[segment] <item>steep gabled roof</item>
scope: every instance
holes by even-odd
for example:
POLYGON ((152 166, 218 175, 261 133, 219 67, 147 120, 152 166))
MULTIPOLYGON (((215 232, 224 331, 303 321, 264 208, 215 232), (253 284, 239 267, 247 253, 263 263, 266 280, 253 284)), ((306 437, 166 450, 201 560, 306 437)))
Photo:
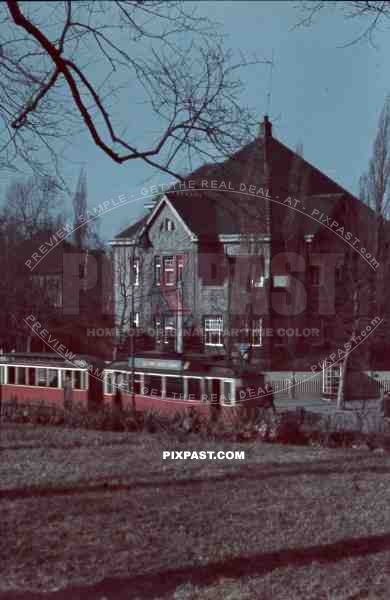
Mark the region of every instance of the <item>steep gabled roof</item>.
MULTIPOLYGON (((249 187, 266 192, 267 179, 264 167, 265 147, 265 138, 260 136, 222 163, 206 164, 187 177, 185 181, 185 189, 177 183, 166 195, 175 210, 186 225, 198 238, 243 233, 267 233, 265 216, 267 202, 261 195, 261 191, 256 196, 247 192, 249 187), (217 189, 211 189, 211 181, 217 182, 217 189), (189 182, 192 182, 193 189, 189 189, 189 182), (204 185, 208 181, 208 189, 204 185)), ((273 226, 273 231, 283 236, 290 234, 298 229, 301 234, 315 234, 321 226, 317 219, 310 218, 315 210, 330 217, 340 205, 346 202, 366 207, 343 188, 274 137, 269 137, 267 151, 272 181, 272 194, 275 202, 271 202, 273 226), (293 212, 283 203, 286 198, 294 196, 302 201, 293 212)), ((148 217, 145 217, 119 234, 117 238, 130 237, 144 226, 148 217)))
POLYGON ((148 215, 145 215, 134 223, 127 227, 118 234, 115 236, 115 240, 126 239, 131 239, 135 237, 135 236, 141 229, 146 222, 148 215))
MULTIPOLYGON (((191 229, 199 236, 206 236, 253 232, 260 233, 267 233, 265 220, 266 202, 261 196, 261 189, 266 193, 266 176, 264 170, 264 138, 259 137, 223 163, 203 166, 187 178, 186 182, 193 181, 197 190, 178 191, 172 190, 166 193, 176 210, 191 229), (235 191, 205 189, 204 181, 216 181, 220 184, 225 183, 227 188, 231 187, 235 191), (256 196, 248 193, 249 185, 260 191, 260 195, 256 196)), ((269 157, 272 182, 272 205, 274 230, 287 233, 292 224, 292 220, 300 220, 300 229, 305 233, 315 233, 320 225, 316 220, 310 217, 315 209, 330 216, 337 205, 348 193, 344 189, 302 158, 274 138, 269 138, 269 157), (284 199, 294 195, 294 188, 297 194, 295 198, 302 198, 301 203, 293 217, 287 205, 283 205, 284 199)), ((180 190, 180 185, 175 188, 180 190)))

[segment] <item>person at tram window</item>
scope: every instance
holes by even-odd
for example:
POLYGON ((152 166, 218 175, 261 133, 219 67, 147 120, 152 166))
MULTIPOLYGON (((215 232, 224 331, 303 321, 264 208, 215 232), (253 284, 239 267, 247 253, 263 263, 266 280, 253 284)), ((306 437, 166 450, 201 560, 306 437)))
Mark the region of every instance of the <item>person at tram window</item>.
POLYGON ((64 392, 64 408, 65 410, 69 410, 72 408, 73 400, 72 379, 70 374, 66 374, 63 386, 64 392))

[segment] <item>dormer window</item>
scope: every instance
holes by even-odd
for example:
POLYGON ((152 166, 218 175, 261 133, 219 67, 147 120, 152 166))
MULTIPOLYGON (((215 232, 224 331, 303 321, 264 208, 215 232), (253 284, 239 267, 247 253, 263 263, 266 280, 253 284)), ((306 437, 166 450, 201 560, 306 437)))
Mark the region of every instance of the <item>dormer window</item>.
POLYGON ((175 230, 175 224, 173 220, 169 218, 167 218, 161 223, 160 227, 160 231, 162 231, 171 232, 175 230))

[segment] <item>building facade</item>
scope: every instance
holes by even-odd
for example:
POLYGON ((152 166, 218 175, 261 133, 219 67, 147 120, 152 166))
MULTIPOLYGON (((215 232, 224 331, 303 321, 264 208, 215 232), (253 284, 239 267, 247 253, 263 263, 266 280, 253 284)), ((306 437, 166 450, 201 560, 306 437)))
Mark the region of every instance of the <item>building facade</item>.
MULTIPOLYGON (((143 347, 160 352, 209 353, 225 357, 229 361, 250 360, 265 368, 310 367, 310 362, 343 344, 360 329, 369 325, 375 317, 375 289, 378 265, 372 252, 375 221, 372 211, 331 179, 273 137, 271 124, 266 116, 258 137, 224 163, 205 165, 171 188, 140 220, 121 232, 111 243, 113 249, 116 325, 124 340, 133 326, 144 336, 143 347)), ((373 344, 366 344, 366 355, 373 344)))

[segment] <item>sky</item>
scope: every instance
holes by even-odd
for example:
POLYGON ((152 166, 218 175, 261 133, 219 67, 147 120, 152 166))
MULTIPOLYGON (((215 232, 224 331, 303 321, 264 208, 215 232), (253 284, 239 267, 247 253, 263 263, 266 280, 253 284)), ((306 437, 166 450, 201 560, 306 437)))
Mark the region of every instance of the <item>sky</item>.
MULTIPOLYGON (((298 18, 295 2, 242 2, 196 2, 198 13, 219 22, 221 31, 226 35, 225 44, 237 53, 242 52, 249 58, 254 55, 268 59, 273 55, 272 91, 268 113, 273 124, 273 135, 293 149, 302 142, 304 158, 351 192, 357 194, 359 177, 367 167, 375 134, 380 111, 390 88, 390 38, 388 30, 377 35, 375 48, 365 41, 357 44, 345 45, 363 30, 364 22, 345 21, 339 13, 324 15, 310 28, 293 28, 298 18)), ((168 177, 159 173, 138 160, 119 165, 115 164, 98 149, 86 134, 75 140, 71 159, 66 166, 65 175, 69 185, 75 187, 80 167, 86 167, 88 182, 88 206, 93 207, 122 195, 138 197, 143 187, 168 181, 168 177)), ((244 83, 242 102, 256 111, 260 122, 267 111, 267 94, 269 90, 270 68, 264 65, 254 65, 243 70, 241 78, 244 83)), ((100 225, 100 233, 105 240, 111 239, 142 212, 143 201, 130 205, 124 205, 103 216, 100 225)), ((130 124, 136 128, 139 139, 147 135, 149 123, 139 108, 136 121, 130 124)), ((131 98, 129 93, 125 106, 131 116, 131 98)))

